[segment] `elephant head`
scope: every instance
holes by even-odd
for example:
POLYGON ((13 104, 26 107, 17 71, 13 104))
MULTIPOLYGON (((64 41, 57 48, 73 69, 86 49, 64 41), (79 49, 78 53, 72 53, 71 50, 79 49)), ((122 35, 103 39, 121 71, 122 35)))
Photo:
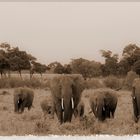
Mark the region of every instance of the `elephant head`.
POLYGON ((105 100, 103 96, 99 96, 95 98, 95 104, 94 109, 95 107, 94 111, 99 120, 101 120, 101 121, 105 120, 105 100))
POLYGON ((81 80, 75 77, 69 76, 64 75, 66 76, 62 76, 54 78, 51 84, 51 89, 53 97, 55 109, 55 111, 60 122, 60 123, 67 122, 71 122, 72 116, 74 110, 77 106, 80 100, 81 94, 83 90, 81 87, 80 81, 81 80))

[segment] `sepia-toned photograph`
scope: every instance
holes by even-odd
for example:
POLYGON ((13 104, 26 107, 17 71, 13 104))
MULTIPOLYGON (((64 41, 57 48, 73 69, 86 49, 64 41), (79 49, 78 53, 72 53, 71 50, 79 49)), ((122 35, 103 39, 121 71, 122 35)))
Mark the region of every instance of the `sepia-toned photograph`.
POLYGON ((74 2, 57 0, 59 1, 47 2, 0 2, 0 136, 48 136, 52 135, 63 136, 99 136, 103 135, 116 136, 138 136, 140 133, 140 2, 116 2, 78 1, 74 2))

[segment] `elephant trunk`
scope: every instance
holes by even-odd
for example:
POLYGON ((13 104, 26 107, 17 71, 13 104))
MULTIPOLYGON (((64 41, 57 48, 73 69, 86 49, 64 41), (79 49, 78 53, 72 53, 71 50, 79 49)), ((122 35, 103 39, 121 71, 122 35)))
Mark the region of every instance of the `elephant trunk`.
POLYGON ((72 116, 72 115, 74 108, 74 101, 72 96, 71 98, 68 98, 71 100, 67 101, 68 97, 67 99, 61 98, 61 102, 62 116, 62 122, 64 122, 69 121, 70 123, 72 116))
POLYGON ((100 121, 104 121, 105 119, 105 113, 106 111, 104 106, 101 106, 97 108, 97 114, 98 118, 100 121))

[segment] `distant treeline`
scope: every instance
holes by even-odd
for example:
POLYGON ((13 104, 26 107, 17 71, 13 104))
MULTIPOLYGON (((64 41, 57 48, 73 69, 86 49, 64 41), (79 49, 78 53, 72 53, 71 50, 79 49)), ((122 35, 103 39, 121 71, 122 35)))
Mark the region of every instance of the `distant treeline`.
POLYGON ((100 76, 107 76, 111 75, 120 76, 124 76, 126 75, 128 71, 132 70, 136 72, 136 73, 140 75, 140 47, 139 47, 135 44, 130 44, 124 47, 122 54, 121 59, 119 59, 118 54, 114 54, 109 50, 100 50, 102 57, 104 57, 105 61, 104 65, 103 63, 97 62, 93 60, 92 61, 82 58, 74 59, 73 58, 69 64, 62 65, 61 63, 56 61, 51 63, 48 65, 42 64, 38 62, 37 63, 37 58, 36 58, 30 54, 29 55, 26 51, 22 51, 17 47, 11 47, 11 45, 7 43, 1 43, 0 46, 0 71, 1 75, 4 74, 9 73, 9 77, 11 71, 18 71, 20 75, 21 76, 23 70, 29 70, 31 78, 36 71, 36 73, 40 73, 41 75, 46 72, 50 73, 67 74, 75 73, 82 74, 84 78, 90 78, 100 76))

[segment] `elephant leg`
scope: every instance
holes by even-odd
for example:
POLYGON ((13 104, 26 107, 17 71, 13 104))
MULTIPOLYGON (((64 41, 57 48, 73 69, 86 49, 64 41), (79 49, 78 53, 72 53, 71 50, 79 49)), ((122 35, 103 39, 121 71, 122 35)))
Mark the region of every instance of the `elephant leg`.
POLYGON ((136 124, 138 121, 138 117, 134 116, 134 120, 136 124))
POLYGON ((110 118, 110 110, 109 106, 105 106, 105 116, 106 118, 110 118))
POLYGON ((112 108, 111 113, 112 118, 114 118, 115 109, 113 109, 112 108))
POLYGON ((20 105, 19 112, 22 113, 24 112, 24 107, 25 107, 23 103, 20 105))
POLYGON ((80 117, 83 117, 84 113, 84 108, 82 107, 80 111, 80 117))
POLYGON ((138 113, 138 109, 137 102, 136 98, 134 98, 132 99, 133 105, 134 116, 134 120, 137 124, 138 120, 138 116, 139 114, 138 113))
POLYGON ((28 106, 28 110, 30 110, 32 106, 28 106))

